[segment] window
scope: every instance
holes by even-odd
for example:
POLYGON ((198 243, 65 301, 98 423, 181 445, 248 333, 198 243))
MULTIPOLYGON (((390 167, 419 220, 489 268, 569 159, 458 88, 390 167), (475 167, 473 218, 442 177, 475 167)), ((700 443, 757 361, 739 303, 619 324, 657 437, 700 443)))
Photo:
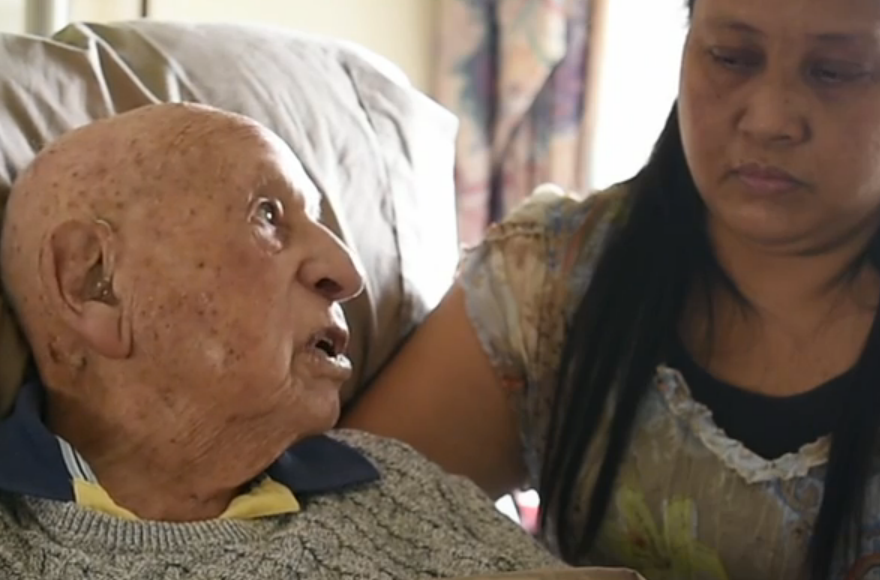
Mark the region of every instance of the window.
POLYGON ((681 53, 686 31, 686 0, 610 0, 607 5, 603 33, 602 60, 596 85, 597 111, 590 166, 590 189, 602 189, 633 176, 645 163, 664 124, 677 93, 681 53))

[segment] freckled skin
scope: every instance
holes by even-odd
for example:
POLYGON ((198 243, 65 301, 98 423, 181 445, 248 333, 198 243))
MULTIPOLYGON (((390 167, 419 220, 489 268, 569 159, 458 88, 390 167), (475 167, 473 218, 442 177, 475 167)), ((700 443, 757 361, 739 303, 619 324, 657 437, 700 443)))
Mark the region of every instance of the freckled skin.
POLYGON ((338 417, 340 381, 328 379, 315 370, 308 345, 314 333, 343 320, 339 303, 359 293, 363 281, 348 251, 307 212, 319 195, 295 157, 277 136, 241 117, 190 105, 162 105, 143 109, 75 131, 47 148, 17 184, 9 203, 2 247, 3 275, 50 391, 51 425, 81 450, 115 500, 155 519, 196 520, 222 511, 234 490, 258 474, 297 439, 330 429, 338 417), (87 318, 88 306, 69 307, 46 289, 59 282, 32 268, 40 255, 52 255, 74 287, 94 285, 109 272, 115 308, 97 308, 102 317, 87 318), (69 223, 80 245, 47 243, 69 223), (108 224, 111 232, 107 239, 98 237, 95 220, 108 224), (130 337, 130 347, 121 356, 117 333, 130 337), (138 484, 129 473, 151 473, 155 479, 138 484))

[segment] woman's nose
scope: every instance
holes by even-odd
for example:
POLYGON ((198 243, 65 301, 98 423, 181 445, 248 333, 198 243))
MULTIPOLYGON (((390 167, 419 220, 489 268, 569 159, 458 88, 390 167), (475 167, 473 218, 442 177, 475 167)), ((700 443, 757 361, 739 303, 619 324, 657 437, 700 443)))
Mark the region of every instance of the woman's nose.
POLYGON ((740 131, 762 144, 796 144, 805 140, 809 132, 807 120, 800 104, 801 98, 791 81, 776 79, 759 79, 755 84, 748 98, 738 123, 740 131))

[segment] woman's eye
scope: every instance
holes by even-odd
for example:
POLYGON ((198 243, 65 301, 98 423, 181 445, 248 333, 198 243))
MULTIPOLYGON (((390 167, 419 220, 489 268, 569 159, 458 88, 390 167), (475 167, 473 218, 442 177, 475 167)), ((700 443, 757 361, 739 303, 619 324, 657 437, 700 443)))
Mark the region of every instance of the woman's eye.
POLYGON ((263 199, 258 202, 255 213, 259 220, 269 225, 276 227, 280 225, 282 214, 282 210, 277 201, 268 199, 263 199))
POLYGON ((754 68, 760 65, 760 56, 747 51, 714 48, 708 51, 711 59, 717 64, 727 69, 735 71, 746 71, 754 68))
POLYGON ((864 67, 858 65, 838 64, 826 64, 818 64, 810 68, 810 75, 817 81, 823 84, 832 85, 843 84, 860 80, 864 78, 868 75, 864 67))

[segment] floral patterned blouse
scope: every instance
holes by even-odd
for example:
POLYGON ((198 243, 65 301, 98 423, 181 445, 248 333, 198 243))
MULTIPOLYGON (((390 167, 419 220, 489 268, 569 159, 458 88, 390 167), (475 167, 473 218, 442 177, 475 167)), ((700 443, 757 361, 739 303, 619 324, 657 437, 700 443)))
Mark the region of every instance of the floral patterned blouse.
MULTIPOLYGON (((820 504, 829 443, 827 436, 776 459, 767 461, 716 427, 710 410, 693 399, 680 371, 661 364, 639 415, 630 448, 620 471, 615 494, 593 551, 584 555, 582 564, 622 566, 638 570, 649 580, 696 579, 719 580, 791 579, 801 577, 809 536, 820 504)), ((510 391, 517 409, 531 483, 537 488, 566 325, 586 289, 610 231, 619 224, 627 209, 627 193, 622 186, 578 200, 552 187, 543 186, 503 222, 491 228, 484 242, 464 255, 459 281, 465 291, 469 314, 484 347, 510 391)), ((836 565, 834 577, 851 580, 880 577, 880 476, 869 481, 861 559, 836 565)), ((593 447, 585 459, 586 468, 579 484, 579 506, 585 505, 601 458, 593 447)), ((587 516, 583 507, 578 507, 572 519, 580 530, 587 516)))

